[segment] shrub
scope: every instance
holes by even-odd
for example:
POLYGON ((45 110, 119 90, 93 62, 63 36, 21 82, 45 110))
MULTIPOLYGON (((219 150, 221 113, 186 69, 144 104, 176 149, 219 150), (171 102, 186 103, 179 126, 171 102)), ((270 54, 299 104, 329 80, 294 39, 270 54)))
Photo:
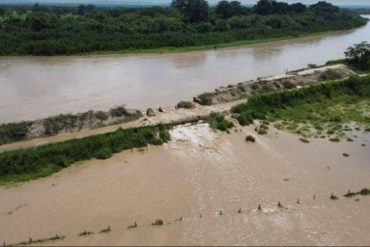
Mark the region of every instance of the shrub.
POLYGON ((200 95, 199 94, 198 98, 200 101, 199 103, 202 105, 212 105, 213 103, 213 99, 212 101, 213 94, 211 93, 204 93, 200 95))
POLYGON ((95 117, 99 120, 104 121, 108 119, 109 117, 109 116, 106 112, 100 111, 99 111, 95 113, 95 117))
POLYGON ((342 76, 342 75, 336 71, 331 69, 329 69, 325 71, 320 75, 319 80, 324 81, 331 80, 335 80, 343 77, 342 76))
POLYGON ((349 198, 350 198, 357 195, 364 195, 362 196, 370 195, 370 189, 364 188, 358 192, 352 192, 348 191, 348 193, 343 196, 349 198))
POLYGON ((110 158, 113 154, 111 149, 109 147, 105 147, 103 148, 98 150, 94 155, 95 158, 103 160, 106 159, 110 158))
POLYGON ((0 127, 0 145, 16 141, 20 141, 26 139, 31 123, 27 122, 20 122, 18 123, 1 124, 0 127))
POLYGON ((120 117, 129 115, 128 111, 122 106, 118 106, 118 107, 111 108, 110 111, 109 111, 112 117, 120 117))
POLYGON ((249 142, 255 142, 255 137, 251 136, 253 135, 249 135, 246 137, 246 141, 249 142))
POLYGON ((208 119, 209 124, 211 128, 215 130, 217 129, 222 131, 226 131, 231 128, 235 125, 231 122, 225 119, 225 115, 221 113, 211 113, 208 119))
POLYGON ((195 104, 189 101, 180 101, 177 105, 178 108, 191 109, 195 107, 195 104))

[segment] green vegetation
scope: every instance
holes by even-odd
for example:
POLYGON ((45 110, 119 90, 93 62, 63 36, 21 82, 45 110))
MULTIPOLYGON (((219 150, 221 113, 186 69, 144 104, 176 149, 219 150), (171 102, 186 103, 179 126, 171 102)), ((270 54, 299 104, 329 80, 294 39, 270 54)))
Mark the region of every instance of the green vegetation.
MULTIPOLYGON (((355 45, 348 47, 345 53, 345 59, 334 60, 330 61, 327 62, 326 65, 342 64, 346 64, 350 66, 351 68, 360 72, 370 72, 370 45, 368 42, 364 41, 355 45)), ((331 78, 334 79, 336 78, 331 78)))
POLYGON ((0 145, 16 141, 19 141, 25 139, 28 132, 31 124, 28 122, 20 122, 18 123, 14 123, 4 124, 0 125, 0 145))
POLYGON ((165 222, 161 219, 156 219, 155 222, 152 223, 152 225, 157 226, 162 226, 164 223, 165 222))
POLYGON ((348 193, 343 196, 349 198, 350 198, 357 195, 364 195, 362 196, 370 195, 370 189, 364 188, 358 192, 352 192, 348 191, 348 193))
POLYGON ((58 171, 79 161, 89 160, 93 158, 104 159, 110 157, 113 153, 117 153, 127 149, 144 147, 149 144, 156 145, 160 145, 170 139, 167 127, 163 125, 152 127, 146 127, 127 129, 119 129, 114 132, 61 142, 44 145, 31 148, 8 151, 0 153, 0 185, 13 182, 19 182, 46 176, 58 171))
POLYGON ((125 108, 121 106, 116 106, 118 107, 111 108, 109 112, 112 117, 117 117, 128 116, 129 114, 129 113, 125 108))
POLYGON ((140 51, 170 51, 178 49, 184 50, 212 48, 285 38, 320 32, 342 30, 358 27, 366 24, 367 20, 361 17, 357 12, 341 9, 325 2, 320 2, 307 7, 302 4, 288 4, 281 2, 262 0, 253 8, 244 7, 237 1, 222 1, 215 7, 209 7, 206 0, 174 0, 170 8, 153 7, 149 8, 126 8, 116 7, 112 8, 96 7, 92 5, 81 5, 77 7, 65 6, 42 6, 38 4, 31 6, 15 6, 7 7, 0 12, 0 55, 53 55, 91 53, 103 53, 113 51, 125 52, 140 51))
POLYGON ((246 142, 255 142, 255 137, 251 135, 248 135, 246 138, 246 142))
POLYGON ((273 125, 280 129, 285 129, 301 135, 305 138, 311 136, 323 136, 325 129, 327 129, 326 135, 331 135, 330 141, 338 141, 346 135, 344 124, 354 122, 359 126, 365 126, 364 130, 370 126, 370 118, 367 113, 370 111, 370 75, 363 77, 352 77, 348 79, 310 85, 302 88, 254 95, 248 98, 248 101, 233 108, 232 112, 237 114, 237 119, 241 125, 245 125, 252 124, 255 119, 268 120, 272 122, 277 122, 273 125))
POLYGON ((262 123, 259 127, 256 128, 256 132, 260 135, 266 135, 268 132, 269 127, 268 126, 266 123, 262 123))
POLYGON ((193 103, 189 101, 181 101, 177 104, 177 108, 191 109, 196 107, 195 106, 194 103, 193 103))
POLYGON ((364 41, 358 44, 352 45, 354 46, 349 47, 345 53, 346 58, 346 62, 355 68, 359 70, 366 71, 370 71, 370 44, 364 41))
POLYGON ((103 121, 107 120, 109 117, 109 116, 106 112, 100 111, 99 111, 95 113, 95 116, 98 120, 103 121))
POLYGON ((334 80, 342 78, 342 75, 334 70, 329 69, 329 70, 326 71, 321 74, 319 79, 322 81, 334 80))
POLYGON ((130 112, 120 105, 111 109, 107 112, 100 111, 96 112, 92 111, 76 114, 62 114, 35 121, 3 124, 0 125, 0 145, 19 141, 26 140, 30 134, 31 129, 36 129, 40 132, 36 137, 57 135, 57 134, 65 132, 70 132, 86 128, 98 127, 102 125, 113 124, 135 120, 141 117, 142 115, 141 111, 130 112), (110 114, 112 119, 107 122, 103 123, 104 121, 108 120, 110 114))
POLYGON ((208 120, 209 124, 209 125, 213 130, 217 130, 226 131, 234 126, 233 122, 231 122, 225 119, 225 115, 221 113, 211 113, 208 120))

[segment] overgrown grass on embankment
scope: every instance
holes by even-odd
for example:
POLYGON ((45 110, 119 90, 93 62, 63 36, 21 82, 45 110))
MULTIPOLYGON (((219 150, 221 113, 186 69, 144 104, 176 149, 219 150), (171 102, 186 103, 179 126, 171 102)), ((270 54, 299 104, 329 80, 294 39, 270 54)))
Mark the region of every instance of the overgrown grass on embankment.
POLYGON ((316 84, 299 89, 287 90, 256 95, 250 97, 247 102, 236 106, 231 111, 240 115, 237 118, 241 125, 247 125, 252 123, 256 119, 266 119, 271 122, 280 121, 275 127, 288 129, 304 136, 313 129, 316 129, 315 135, 325 134, 329 136, 339 134, 346 130, 350 129, 342 124, 354 122, 365 125, 365 130, 370 124, 370 118, 367 113, 370 109, 370 76, 364 77, 353 77, 343 80, 316 84))
POLYGON ((61 142, 31 148, 9 151, 0 153, 0 185, 15 182, 20 182, 47 176, 73 164, 79 161, 89 160, 93 158, 104 159, 111 157, 115 153, 117 153, 127 149, 144 147, 149 144, 156 145, 160 145, 171 139, 167 129, 163 124, 156 126, 125 129, 119 129, 114 132, 61 142))
POLYGON ((116 106, 106 112, 102 111, 96 111, 98 112, 91 111, 75 114, 62 114, 46 118, 33 121, 27 121, 3 124, 0 124, 0 145, 16 142, 38 137, 49 136, 53 136, 61 133, 68 132, 78 131, 85 128, 94 128, 109 125, 132 121, 142 117, 142 113, 139 111, 130 111, 122 106, 116 106), (36 129, 36 133, 32 132, 36 129))

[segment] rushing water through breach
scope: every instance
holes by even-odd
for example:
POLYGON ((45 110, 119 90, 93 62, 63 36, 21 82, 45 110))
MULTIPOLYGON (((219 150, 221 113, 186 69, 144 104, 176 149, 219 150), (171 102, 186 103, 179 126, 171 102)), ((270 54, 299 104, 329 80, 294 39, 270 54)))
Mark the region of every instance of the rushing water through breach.
POLYGON ((292 70, 304 67, 308 64, 322 64, 329 60, 343 57, 343 53, 348 46, 363 41, 370 41, 370 22, 367 26, 354 30, 292 40, 223 49, 174 54, 150 55, 77 56, 65 57, 8 57, 0 58, 0 123, 35 119, 57 114, 70 112, 74 113, 90 110, 107 109, 115 105, 125 104, 129 108, 145 109, 147 107, 153 107, 174 105, 181 100, 190 100, 193 96, 206 91, 210 91, 222 85, 234 84, 259 77, 283 73, 287 70, 292 70))

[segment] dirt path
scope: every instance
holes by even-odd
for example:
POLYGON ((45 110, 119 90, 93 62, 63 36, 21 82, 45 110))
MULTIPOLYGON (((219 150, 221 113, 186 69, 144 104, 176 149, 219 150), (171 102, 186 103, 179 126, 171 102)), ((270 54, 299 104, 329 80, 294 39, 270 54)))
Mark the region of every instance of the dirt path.
POLYGON ((205 123, 191 126, 177 126, 171 131, 172 141, 160 147, 150 147, 142 151, 136 150, 122 152, 105 161, 91 160, 65 169, 49 177, 25 183, 16 187, 0 188, 0 242, 14 243, 25 240, 51 237, 56 234, 67 235, 63 241, 44 243, 55 245, 370 245, 370 216, 368 212, 370 197, 358 197, 360 201, 341 197, 349 189, 356 191, 369 186, 370 168, 370 135, 359 132, 353 133, 358 136, 353 143, 348 142, 332 143, 326 140, 312 139, 308 145, 300 142, 297 136, 271 129, 267 136, 256 136, 256 143, 245 143, 246 134, 255 134, 253 126, 238 128, 230 134, 211 131, 205 123), (158 217, 166 222, 162 227, 149 225, 158 217), (84 237, 77 236, 83 230, 94 231, 95 235, 84 237), (112 232, 105 234, 96 233, 111 225, 112 232), (139 228, 129 230, 126 228, 136 220, 139 228), (329 199, 332 192, 340 198, 335 201, 329 199), (278 201, 287 208, 277 208, 278 201), (351 155, 347 158, 341 155, 345 152, 351 155), (256 210, 259 203, 263 211, 256 210), (301 204, 295 203, 298 196, 301 204), (236 213, 242 207, 242 214, 236 213), (174 221, 182 216, 182 221, 174 221), (218 215, 221 209, 224 215, 218 215))

